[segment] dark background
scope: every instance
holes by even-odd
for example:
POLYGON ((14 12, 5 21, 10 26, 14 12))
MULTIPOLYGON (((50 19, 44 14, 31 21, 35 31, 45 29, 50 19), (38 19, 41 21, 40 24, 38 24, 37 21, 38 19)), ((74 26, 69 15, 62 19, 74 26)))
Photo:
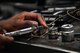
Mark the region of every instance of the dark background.
POLYGON ((61 5, 66 6, 67 5, 68 6, 73 4, 74 5, 80 4, 80 0, 1 0, 1 2, 14 2, 27 3, 33 3, 37 2, 38 4, 38 5, 42 6, 47 5, 51 6, 54 5, 61 5))

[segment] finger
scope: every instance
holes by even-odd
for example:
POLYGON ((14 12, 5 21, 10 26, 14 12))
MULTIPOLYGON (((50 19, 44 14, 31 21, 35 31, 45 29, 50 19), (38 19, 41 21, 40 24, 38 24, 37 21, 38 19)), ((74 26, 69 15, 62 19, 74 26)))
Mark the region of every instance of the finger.
POLYGON ((42 25, 46 28, 48 28, 48 27, 45 22, 42 18, 42 16, 40 14, 31 12, 25 12, 23 13, 25 17, 26 15, 26 19, 37 19, 40 23, 42 25))
POLYGON ((12 37, 6 36, 6 37, 4 41, 6 43, 10 43, 15 39, 12 37))
POLYGON ((38 26, 38 22, 30 20, 25 20, 24 22, 24 26, 27 27, 34 26, 38 26))
POLYGON ((4 37, 3 36, 5 35, 1 34, 0 35, 0 44, 2 44, 4 40, 4 37))
POLYGON ((44 26, 46 28, 48 28, 48 26, 47 26, 45 21, 44 21, 42 16, 39 14, 38 14, 37 18, 40 24, 44 26))
POLYGON ((4 43, 7 42, 8 43, 14 40, 14 38, 12 37, 5 36, 4 34, 2 35, 0 35, 0 42, 4 43))

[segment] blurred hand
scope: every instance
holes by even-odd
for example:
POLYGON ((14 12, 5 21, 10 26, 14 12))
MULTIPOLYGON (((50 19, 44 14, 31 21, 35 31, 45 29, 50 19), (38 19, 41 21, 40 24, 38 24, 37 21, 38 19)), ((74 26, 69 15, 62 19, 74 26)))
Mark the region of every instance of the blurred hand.
MULTIPOLYGON (((7 31, 15 31, 15 30, 18 30, 18 29, 25 28, 25 27, 29 27, 29 26, 38 26, 38 22, 40 23, 42 26, 44 26, 45 28, 48 28, 48 26, 46 25, 45 21, 42 19, 42 16, 39 14, 38 13, 33 13, 33 12, 24 12, 14 15, 13 17, 10 18, 10 19, 7 19, 7 20, 2 20, 0 21, 0 26, 3 27, 5 30, 7 30, 7 31), (37 20, 37 21, 34 21, 34 20, 37 20), (39 21, 37 22, 37 21, 39 21)), ((2 34, 0 34, 0 48, 4 46, 5 43, 8 43, 10 42, 13 41, 13 37, 9 37, 2 34)))
POLYGON ((3 25, 5 29, 9 31, 14 31, 14 30, 21 29, 21 28, 27 27, 27 26, 33 26, 34 25, 34 26, 38 26, 38 22, 39 22, 41 25, 44 26, 45 28, 48 28, 48 26, 46 25, 45 21, 42 19, 42 16, 39 14, 38 13, 33 13, 33 12, 22 12, 22 13, 19 13, 7 20, 6 23, 5 23, 6 25, 3 25), (34 20, 37 20, 37 21, 34 21, 34 20), (37 21, 39 21, 37 22, 37 21))
MULTIPOLYGON (((0 21, 0 26, 3 27, 5 30, 7 30, 7 31, 14 31, 14 30, 18 30, 18 29, 25 28, 25 27, 29 27, 29 26, 38 26, 38 22, 43 26, 46 28, 48 28, 48 26, 46 25, 45 21, 42 19, 42 16, 39 14, 38 13, 33 13, 33 12, 23 12, 15 15, 9 19, 6 20, 2 20, 0 21), (37 20, 37 21, 34 21, 34 20, 37 20), (39 21, 37 22, 37 21, 39 21)), ((3 47, 5 43, 8 43, 10 42, 13 41, 13 37, 9 37, 2 34, 0 34, 0 47, 3 47)))
POLYGON ((0 49, 4 48, 4 44, 6 43, 10 43, 14 40, 13 37, 9 37, 4 35, 5 34, 0 34, 0 49))

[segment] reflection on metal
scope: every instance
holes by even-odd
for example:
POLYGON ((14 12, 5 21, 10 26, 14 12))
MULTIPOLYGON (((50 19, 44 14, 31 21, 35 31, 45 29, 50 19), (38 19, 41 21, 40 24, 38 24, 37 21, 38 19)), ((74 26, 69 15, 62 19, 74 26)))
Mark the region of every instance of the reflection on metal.
POLYGON ((71 53, 78 53, 80 52, 72 51, 68 50, 56 47, 52 47, 47 45, 37 44, 31 44, 23 42, 15 41, 13 42, 23 44, 27 45, 31 45, 33 46, 40 47, 50 49, 59 51, 71 53))

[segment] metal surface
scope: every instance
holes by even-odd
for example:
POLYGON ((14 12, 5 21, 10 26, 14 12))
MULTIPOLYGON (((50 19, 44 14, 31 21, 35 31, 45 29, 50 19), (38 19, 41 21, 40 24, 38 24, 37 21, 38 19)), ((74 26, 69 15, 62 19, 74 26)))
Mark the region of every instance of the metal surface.
POLYGON ((65 24, 61 26, 62 28, 62 40, 63 42, 72 41, 74 40, 74 32, 73 25, 69 24, 65 24))

